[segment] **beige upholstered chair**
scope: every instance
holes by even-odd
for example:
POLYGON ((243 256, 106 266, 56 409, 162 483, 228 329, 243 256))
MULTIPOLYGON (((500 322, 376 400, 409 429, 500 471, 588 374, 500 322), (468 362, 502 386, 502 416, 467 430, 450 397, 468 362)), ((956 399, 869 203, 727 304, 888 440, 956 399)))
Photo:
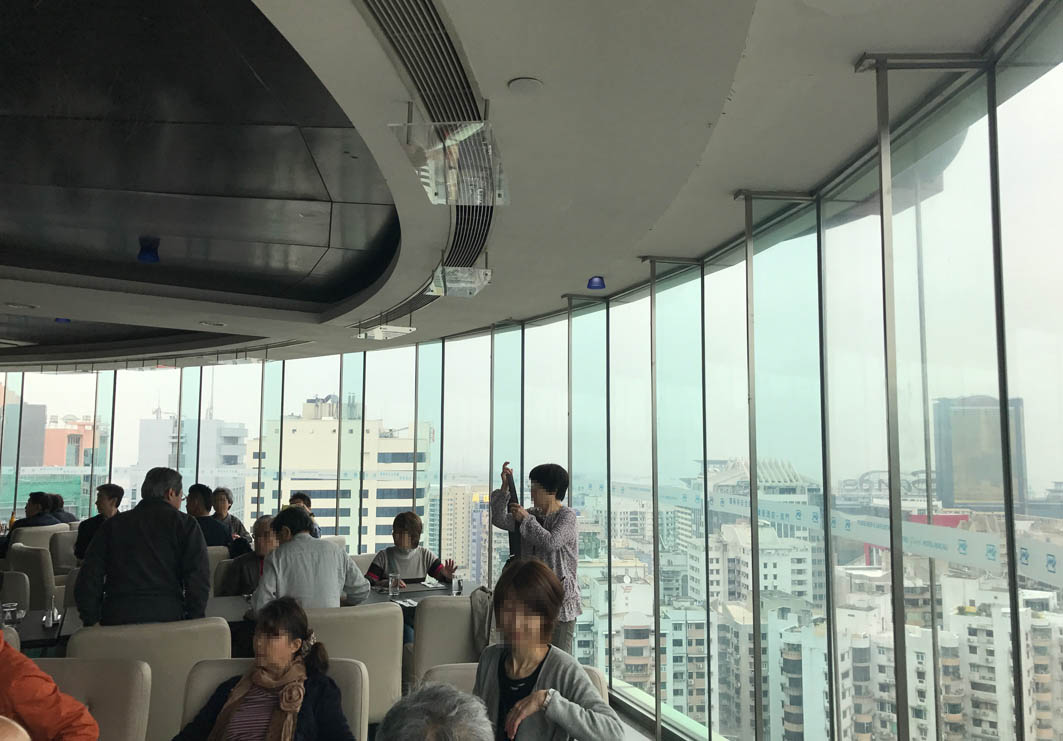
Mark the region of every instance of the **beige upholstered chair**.
POLYGON ((52 534, 59 532, 70 532, 67 522, 54 525, 31 527, 20 527, 11 533, 10 544, 21 543, 30 547, 34 547, 48 549, 52 534))
POLYGON ((131 659, 92 659, 52 658, 35 660, 39 667, 53 678, 59 689, 85 705, 100 727, 100 738, 109 741, 143 741, 148 728, 148 712, 151 693, 152 675, 149 665, 143 661, 131 659))
POLYGON ((0 603, 17 602, 22 609, 27 609, 30 601, 31 590, 29 576, 23 572, 13 571, 4 571, 0 580, 1 584, 0 589, 0 603))
POLYGON ((219 564, 224 561, 229 559, 229 552, 227 547, 221 546, 208 546, 207 550, 209 566, 209 572, 211 576, 211 597, 214 593, 214 578, 215 572, 219 564))
POLYGON ((76 567, 66 575, 66 583, 64 586, 64 600, 62 606, 64 610, 69 609, 76 609, 76 600, 75 589, 77 577, 80 571, 80 567, 76 567))
MULTIPOLYGON (((369 677, 365 665, 359 661, 330 657, 328 675, 335 681, 341 692, 341 705, 349 726, 356 739, 360 741, 368 738, 369 677)), ((253 659, 228 659, 224 660, 207 660, 197 663, 189 674, 185 690, 182 726, 187 725, 205 705, 218 686, 228 679, 246 672, 253 665, 253 659)))
POLYGON ((77 560, 74 553, 74 549, 78 535, 78 531, 68 530, 64 532, 60 531, 53 533, 49 541, 49 550, 51 555, 54 574, 65 575, 77 566, 77 560))
POLYGON ((217 617, 175 622, 113 626, 95 626, 79 630, 70 637, 66 656, 73 658, 127 658, 144 660, 151 668, 152 683, 147 738, 151 741, 170 739, 179 732, 182 713, 181 698, 188 674, 196 663, 205 659, 230 658, 230 635, 228 625, 224 619, 217 617))
POLYGON ((67 523, 71 531, 77 531, 82 521, 78 520, 70 523, 67 523))
POLYGON ((19 633, 12 627, 4 625, 2 629, 3 640, 9 644, 13 648, 17 651, 20 650, 21 645, 19 633))
POLYGON ((8 565, 11 570, 22 572, 29 577, 30 589, 29 609, 35 610, 48 608, 54 595, 56 606, 64 604, 64 588, 56 584, 56 578, 53 571, 50 553, 47 548, 29 547, 20 543, 11 546, 8 550, 8 565))
POLYGON ((374 553, 370 553, 366 554, 358 554, 352 556, 357 568, 364 574, 366 574, 376 554, 374 553))
POLYGON ((347 551, 347 540, 345 536, 335 535, 328 536, 322 536, 321 540, 336 543, 345 554, 347 551))
POLYGON ((213 569, 212 586, 212 595, 223 595, 222 588, 225 582, 228 572, 232 565, 233 559, 228 558, 219 562, 213 569))
MULTIPOLYGON (((452 686, 467 693, 471 693, 475 685, 477 663, 457 663, 434 666, 425 672, 423 682, 441 682, 452 686)), ((604 700, 608 701, 608 687, 603 673, 595 667, 583 666, 592 684, 604 700)))
POLYGON ((401 608, 392 602, 378 604, 307 610, 310 625, 319 640, 324 643, 330 657, 358 660, 365 664, 370 678, 368 722, 379 723, 390 708, 401 696, 401 667, 403 620, 401 608))
POLYGON ((466 596, 435 596, 420 600, 415 615, 415 638, 413 652, 413 682, 419 681, 428 669, 436 665, 475 662, 479 659, 472 641, 472 616, 470 599, 466 596), (447 640, 431 640, 432 636, 445 636, 447 640), (418 640, 418 636, 425 636, 427 640, 418 640))

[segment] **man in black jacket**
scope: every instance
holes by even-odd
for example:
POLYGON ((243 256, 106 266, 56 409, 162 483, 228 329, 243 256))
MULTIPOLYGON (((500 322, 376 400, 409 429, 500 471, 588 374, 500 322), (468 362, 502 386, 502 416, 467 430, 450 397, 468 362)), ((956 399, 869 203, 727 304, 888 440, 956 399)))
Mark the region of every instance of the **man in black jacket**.
POLYGON ((29 493, 25 506, 26 517, 16 520, 13 524, 7 536, 0 538, 0 558, 5 555, 12 534, 15 529, 26 527, 47 526, 63 524, 50 513, 51 502, 50 495, 44 492, 37 491, 29 493))
POLYGON ((203 617, 210 589, 210 578, 206 546, 201 529, 195 519, 180 511, 182 484, 181 475, 172 469, 158 467, 148 471, 141 488, 141 501, 130 511, 119 513, 105 522, 91 543, 75 585, 76 602, 84 626, 102 623, 108 625, 173 621, 203 617))
POLYGON ((204 484, 196 483, 189 487, 186 498, 186 512, 197 521, 202 531, 207 547, 218 546, 228 547, 233 538, 229 530, 220 522, 212 517, 210 513, 212 506, 212 490, 204 484))
POLYGON ((106 483, 97 487, 96 507, 99 514, 82 522, 79 528, 74 550, 76 558, 80 560, 85 558, 89 546, 102 524, 112 517, 117 513, 124 494, 124 489, 119 485, 112 483, 106 483))

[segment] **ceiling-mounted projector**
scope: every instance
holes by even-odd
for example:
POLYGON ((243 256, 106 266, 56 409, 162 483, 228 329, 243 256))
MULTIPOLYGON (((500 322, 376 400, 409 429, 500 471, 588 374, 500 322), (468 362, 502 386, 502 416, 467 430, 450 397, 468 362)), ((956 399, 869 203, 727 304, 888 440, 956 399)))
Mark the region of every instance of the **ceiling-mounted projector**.
POLYGON ((476 295, 491 282, 492 270, 467 267, 441 267, 436 268, 431 283, 425 291, 425 295, 469 298, 476 295))
POLYGON ((380 325, 359 331, 355 336, 358 339, 372 340, 381 341, 393 339, 407 335, 415 331, 415 327, 409 326, 387 325, 380 325))

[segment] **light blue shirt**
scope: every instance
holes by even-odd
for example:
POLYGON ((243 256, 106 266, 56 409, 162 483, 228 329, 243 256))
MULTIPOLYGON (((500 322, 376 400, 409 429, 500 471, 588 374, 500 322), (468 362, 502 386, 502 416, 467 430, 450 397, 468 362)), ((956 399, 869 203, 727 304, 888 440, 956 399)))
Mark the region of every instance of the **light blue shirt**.
POLYGON ((251 598, 251 610, 256 613, 272 600, 281 597, 293 597, 305 609, 340 607, 341 596, 351 605, 361 603, 368 595, 371 586, 352 560, 337 543, 313 538, 307 533, 299 533, 290 541, 279 546, 266 557, 258 586, 251 598))

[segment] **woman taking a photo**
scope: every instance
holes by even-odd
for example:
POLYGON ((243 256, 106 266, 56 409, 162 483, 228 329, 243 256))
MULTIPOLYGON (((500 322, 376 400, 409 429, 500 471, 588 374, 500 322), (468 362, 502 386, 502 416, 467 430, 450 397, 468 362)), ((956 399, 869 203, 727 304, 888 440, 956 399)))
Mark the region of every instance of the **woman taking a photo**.
POLYGON ((578 551, 578 520, 576 511, 562 504, 570 482, 566 470, 558 464, 544 464, 534 467, 529 474, 531 496, 534 504, 532 510, 526 510, 518 503, 510 501, 512 471, 507 462, 503 468, 503 488, 491 493, 491 511, 493 524, 501 529, 520 533, 521 552, 511 556, 538 558, 551 568, 563 587, 564 597, 552 643, 565 652, 572 653, 576 618, 581 614, 581 595, 577 575, 578 551))
POLYGON ((232 678, 221 684, 204 707, 173 741, 346 741, 354 739, 342 711, 340 690, 327 675, 328 657, 324 646, 316 641, 304 611, 293 598, 283 597, 271 602, 259 611, 254 639, 255 664, 246 674, 232 678))
POLYGON ((584 668, 570 655, 550 645, 550 641, 565 595, 560 582, 549 567, 537 559, 518 558, 507 564, 496 586, 493 599, 495 617, 504 634, 505 644, 488 646, 480 657, 473 693, 484 701, 498 741, 593 739, 597 741, 623 740, 623 732, 618 716, 593 686, 584 668))

